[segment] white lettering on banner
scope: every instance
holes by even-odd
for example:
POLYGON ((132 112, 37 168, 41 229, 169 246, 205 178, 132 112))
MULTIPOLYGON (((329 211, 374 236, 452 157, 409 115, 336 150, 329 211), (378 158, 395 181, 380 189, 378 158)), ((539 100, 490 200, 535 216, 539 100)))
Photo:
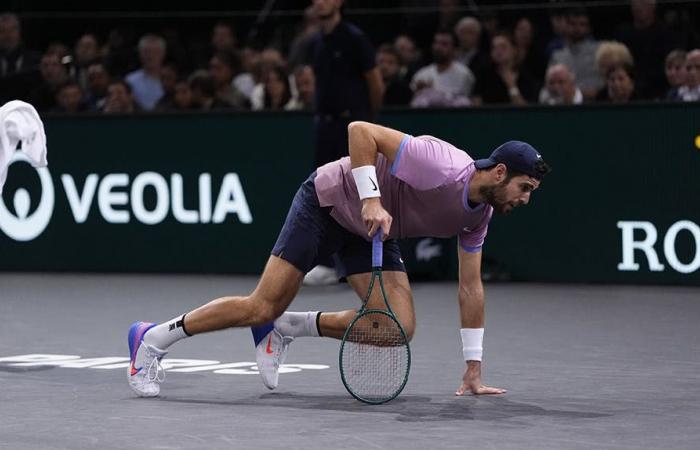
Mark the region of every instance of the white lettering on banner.
POLYGON ((211 219, 211 204, 212 200, 211 189, 211 175, 207 173, 202 173, 199 178, 199 193, 200 223, 210 223, 211 219))
MULTIPOLYGON (((129 357, 112 357, 82 358, 76 355, 27 354, 16 356, 0 357, 0 366, 23 367, 53 366, 62 368, 85 369, 123 369, 129 367, 129 357)), ((209 372, 227 375, 244 375, 259 374, 256 362, 244 362, 224 363, 214 360, 176 359, 171 358, 162 360, 162 368, 169 372, 187 373, 202 372, 209 372)), ((318 370, 329 369, 328 365, 312 364, 282 364, 280 368, 280 373, 290 373, 305 370, 318 370)))
POLYGON ((238 215, 240 222, 246 224, 252 223, 252 218, 238 175, 234 173, 225 174, 216 204, 213 217, 213 223, 220 223, 224 221, 226 215, 230 213, 234 213, 238 215))
POLYGON ((618 221, 616 226, 622 230, 622 261, 618 266, 618 271, 638 271, 640 266, 634 259, 634 250, 637 249, 644 252, 649 263, 649 267, 651 271, 663 271, 664 267, 659 261, 657 254, 653 247, 657 239, 657 230, 651 222, 633 221, 618 221), (644 231, 646 237, 641 241, 634 241, 634 229, 644 231))
POLYGON ((129 201, 127 192, 114 192, 113 189, 120 187, 127 187, 129 182, 129 178, 127 174, 109 174, 103 178, 99 186, 98 193, 98 205, 101 214, 106 221, 113 224, 129 222, 129 212, 121 210, 117 211, 112 206, 127 205, 129 201))
POLYGON ((683 220, 675 223, 668 230, 664 239, 664 252, 668 263, 674 270, 685 274, 694 272, 700 268, 700 227, 691 221, 683 220), (675 244, 678 233, 683 230, 687 230, 693 235, 696 251, 693 259, 689 264, 684 264, 678 259, 675 248, 675 244))
POLYGON ((184 206, 183 183, 183 177, 179 174, 172 174, 171 179, 171 199, 173 215, 178 222, 188 224, 193 224, 199 222, 199 215, 197 211, 193 210, 187 210, 184 206))
POLYGON ((95 174, 90 174, 86 179, 83 189, 83 193, 79 194, 75 183, 73 179, 70 175, 64 174, 60 177, 73 215, 77 223, 84 223, 87 219, 97 187, 99 177, 95 174))
POLYGON ((163 221, 168 214, 169 206, 169 192, 166 180, 160 175, 154 172, 145 172, 138 175, 134 180, 131 189, 131 204, 133 213, 137 220, 148 225, 154 225, 163 221), (145 208, 144 201, 144 191, 147 185, 155 188, 156 194, 156 205, 154 210, 150 211, 145 208))
MULTIPOLYGON (((663 252, 669 266, 677 272, 685 274, 692 273, 700 269, 700 226, 689 220, 680 220, 671 225, 665 235, 663 245, 663 252), (675 246, 678 235, 681 231, 687 231, 691 233, 695 244, 695 255, 689 263, 684 263, 678 259, 675 246)), ((642 250, 647 259, 650 271, 657 272, 664 271, 665 266, 660 263, 658 254, 654 247, 658 236, 657 230, 653 223, 646 221, 617 221, 617 228, 621 229, 622 239, 622 261, 617 266, 619 271, 640 271, 640 264, 635 261, 635 250, 642 250), (635 241, 634 236, 635 229, 644 232, 644 238, 640 241, 635 241)))
POLYGON ((416 259, 419 261, 428 261, 436 257, 441 256, 442 252, 442 248, 441 243, 433 244, 433 238, 425 238, 420 240, 416 246, 416 259))

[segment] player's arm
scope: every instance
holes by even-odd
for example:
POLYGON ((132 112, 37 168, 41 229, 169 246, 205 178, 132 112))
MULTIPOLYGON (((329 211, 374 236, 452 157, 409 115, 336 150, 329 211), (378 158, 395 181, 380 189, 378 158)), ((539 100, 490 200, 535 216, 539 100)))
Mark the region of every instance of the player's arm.
POLYGON ((368 235, 373 236, 380 227, 385 237, 390 233, 392 218, 381 204, 381 194, 377 180, 376 167, 377 153, 383 154, 390 162, 394 160, 405 134, 395 130, 366 122, 357 121, 350 123, 348 128, 349 142, 349 150, 353 175, 362 203, 362 217, 368 229, 368 235))
POLYGON ((372 112, 375 117, 378 113, 382 105, 385 90, 385 86, 378 68, 376 67, 369 70, 364 73, 364 77, 366 81, 368 89, 370 106, 372 112))
POLYGON ((462 384, 455 394, 462 395, 468 392, 475 394, 499 394, 507 392, 503 389, 485 386, 481 382, 481 363, 483 348, 484 314, 484 292, 481 277, 481 261, 482 253, 480 249, 473 252, 465 250, 460 245, 458 258, 459 262, 459 283, 458 296, 460 312, 463 353, 467 366, 463 378, 462 384))

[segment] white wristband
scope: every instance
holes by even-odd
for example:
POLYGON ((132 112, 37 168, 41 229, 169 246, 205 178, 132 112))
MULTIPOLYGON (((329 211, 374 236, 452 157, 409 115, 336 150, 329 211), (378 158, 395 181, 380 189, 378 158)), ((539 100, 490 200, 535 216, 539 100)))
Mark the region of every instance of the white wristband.
POLYGON ((465 361, 482 361, 483 351, 483 342, 484 328, 461 328, 461 335, 463 347, 463 353, 465 361))
POLYGON ((375 166, 368 165, 352 169, 353 178, 357 187, 360 199, 380 197, 380 193, 377 180, 376 170, 375 166))

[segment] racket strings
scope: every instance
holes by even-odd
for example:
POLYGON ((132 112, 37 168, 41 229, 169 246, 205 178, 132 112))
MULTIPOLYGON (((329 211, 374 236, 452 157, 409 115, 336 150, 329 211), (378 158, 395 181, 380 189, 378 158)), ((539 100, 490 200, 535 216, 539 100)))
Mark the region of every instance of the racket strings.
POLYGON ((407 340, 398 323, 387 314, 370 312, 360 317, 352 326, 344 344, 342 365, 345 369, 344 373, 346 385, 358 396, 371 401, 379 401, 392 398, 401 390, 408 372, 409 357, 407 340))

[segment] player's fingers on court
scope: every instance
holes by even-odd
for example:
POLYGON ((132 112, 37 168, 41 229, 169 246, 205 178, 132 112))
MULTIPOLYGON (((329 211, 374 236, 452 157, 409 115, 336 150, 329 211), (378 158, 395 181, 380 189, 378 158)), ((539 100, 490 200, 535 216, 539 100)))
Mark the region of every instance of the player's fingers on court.
POLYGON ((505 389, 492 387, 481 385, 474 394, 487 394, 485 395, 492 394, 502 394, 507 392, 507 390, 505 389))
POLYGON ((464 383, 463 382, 459 389, 455 392, 455 395, 459 396, 463 396, 468 389, 468 386, 464 383))

